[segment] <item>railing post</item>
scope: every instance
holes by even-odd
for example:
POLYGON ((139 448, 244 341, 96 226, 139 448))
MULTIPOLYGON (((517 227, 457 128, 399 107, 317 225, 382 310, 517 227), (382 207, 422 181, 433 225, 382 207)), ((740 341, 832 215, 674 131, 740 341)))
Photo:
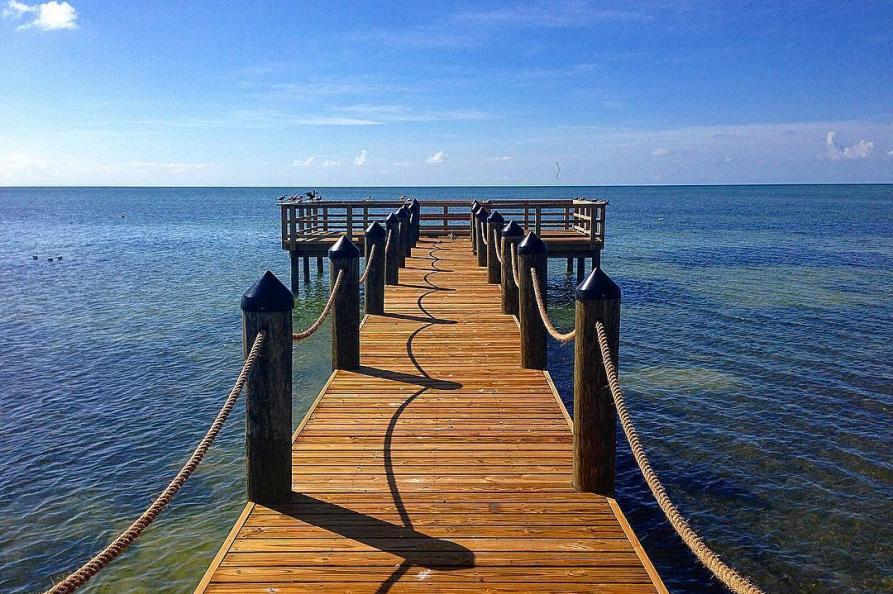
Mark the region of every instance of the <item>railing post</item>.
POLYGON ((498 251, 500 247, 501 235, 502 228, 504 224, 504 219, 498 211, 494 209, 487 218, 486 229, 488 237, 487 254, 487 282, 491 284, 500 284, 500 263, 498 259, 498 251))
POLYGON ((359 310, 359 261, 360 251, 346 236, 342 236, 328 252, 331 272, 331 284, 333 288, 339 272, 343 269, 344 275, 341 286, 335 297, 331 313, 332 369, 351 370, 359 367, 360 354, 359 325, 360 321, 359 310))
POLYGON ((385 262, 386 256, 384 252, 387 232, 377 221, 370 224, 365 231, 365 251, 366 265, 369 269, 365 286, 365 314, 382 314, 384 310, 385 262), (370 257, 373 247, 375 248, 375 255, 370 261, 370 257))
POLYGON ((477 254, 477 232, 476 228, 477 218, 476 219, 477 210, 480 206, 479 200, 472 201, 470 219, 470 237, 472 253, 477 254))
POLYGON ((477 263, 479 267, 487 267, 487 251, 488 247, 485 243, 486 237, 486 225, 489 214, 487 210, 482 207, 480 207, 476 216, 477 234, 477 263))
POLYGON ((512 220, 502 231, 501 238, 502 261, 501 266, 501 300, 503 313, 518 316, 519 312, 518 293, 518 288, 514 281, 514 277, 512 265, 512 252, 524 236, 524 229, 512 220))
POLYGON ((246 407, 246 450, 247 496, 249 501, 268 504, 285 501, 291 492, 292 470, 292 311, 294 307, 293 294, 268 270, 241 298, 243 325, 243 351, 246 358, 258 333, 264 330, 265 336, 259 356, 249 374, 245 385, 246 407))
POLYGON ((410 216, 408 208, 404 204, 396 213, 400 224, 399 243, 399 249, 400 267, 405 267, 406 263, 406 257, 411 256, 410 237, 410 229, 409 220, 410 216))
POLYGON ((547 245, 532 231, 518 246, 519 308, 519 317, 521 341, 521 367, 528 369, 546 369, 547 358, 546 330, 537 306, 530 269, 535 269, 540 283, 540 289, 545 300, 547 285, 547 245))
POLYGON ((417 199, 413 198, 410 202, 409 206, 410 214, 411 242, 411 247, 416 247, 420 236, 420 204, 417 199))
POLYGON ((387 249, 385 254, 386 284, 391 285, 397 285, 399 282, 399 268, 400 264, 399 253, 399 220, 395 213, 390 213, 385 220, 387 231, 391 233, 390 245, 386 245, 387 249))
POLYGON ((600 320, 606 328, 609 348, 614 364, 618 366, 621 293, 620 288, 599 268, 595 268, 576 290, 574 388, 573 475, 572 484, 576 490, 613 495, 615 484, 616 414, 602 359, 595 323, 600 320))

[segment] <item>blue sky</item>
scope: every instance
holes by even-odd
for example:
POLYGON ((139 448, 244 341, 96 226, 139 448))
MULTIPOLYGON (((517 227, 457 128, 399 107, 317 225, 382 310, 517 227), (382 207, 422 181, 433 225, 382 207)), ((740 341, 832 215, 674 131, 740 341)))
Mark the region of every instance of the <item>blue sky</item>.
POLYGON ((455 185, 893 182, 893 6, 892 2, 661 2, 405 3, 129 2, 0 0, 0 185, 455 185))

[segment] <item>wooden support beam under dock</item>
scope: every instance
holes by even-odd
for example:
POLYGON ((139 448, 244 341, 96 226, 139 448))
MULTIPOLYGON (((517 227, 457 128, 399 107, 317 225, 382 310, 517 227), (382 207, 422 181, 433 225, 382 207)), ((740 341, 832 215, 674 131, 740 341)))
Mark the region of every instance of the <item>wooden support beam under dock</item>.
POLYGON ((295 433, 293 447, 292 494, 275 507, 249 503, 195 591, 211 593, 328 592, 539 592, 662 593, 667 592, 616 503, 609 497, 577 491, 571 485, 573 462, 570 422, 547 372, 520 368, 520 335, 516 318, 502 313, 500 286, 487 283, 487 269, 477 266, 468 240, 421 236, 400 274, 398 285, 387 285, 383 315, 367 316, 361 330, 361 366, 355 370, 334 372, 295 433))

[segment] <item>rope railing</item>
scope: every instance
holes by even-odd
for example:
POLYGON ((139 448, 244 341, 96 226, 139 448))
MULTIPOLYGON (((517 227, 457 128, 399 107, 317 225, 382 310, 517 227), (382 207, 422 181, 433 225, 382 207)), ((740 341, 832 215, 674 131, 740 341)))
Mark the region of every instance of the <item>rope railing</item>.
POLYGON ((515 286, 520 288, 521 285, 519 275, 517 261, 517 247, 513 242, 511 246, 511 261, 512 275, 515 286))
POLYGON ((487 226, 484 222, 479 222, 480 228, 480 234, 481 240, 485 246, 489 246, 489 243, 486 230, 487 226))
POLYGON ((387 236, 384 250, 385 254, 386 254, 390 253, 390 249, 393 233, 393 229, 389 229, 387 233, 387 236))
POLYGON ((369 255, 366 260, 366 265, 363 273, 361 277, 359 278, 358 283, 361 284, 365 283, 372 268, 372 265, 375 259, 377 251, 377 245, 373 244, 371 249, 369 255))
POLYGON ((497 240, 500 238, 494 234, 494 240, 496 240, 495 250, 494 250, 498 263, 501 265, 503 261, 503 257, 502 242, 497 240))
POLYGON ((721 560, 717 554, 708 547, 694 531, 672 502, 659 478, 652 468, 641 444, 629 413, 610 352, 606 329, 602 322, 596 320, 596 327, 603 364, 608 380, 618 417, 635 459, 649 488, 671 525, 683 541, 707 568, 732 591, 738 594, 764 594, 762 590, 721 560))
POLYGON ((123 532, 103 550, 74 572, 45 592, 45 594, 68 594, 75 591, 86 583, 128 548, 168 505, 202 460, 222 428, 246 382, 254 364, 259 357, 266 332, 260 331, 256 336, 233 387, 220 410, 203 438, 185 464, 164 490, 140 516, 123 532))
POLYGON ((300 341, 309 337, 318 330, 331 311, 336 296, 341 286, 344 275, 344 270, 340 270, 333 285, 326 303, 318 318, 306 329, 302 331, 293 333, 292 337, 293 341, 300 341))
POLYGON ((536 302, 539 314, 548 333, 557 341, 564 343, 574 340, 575 334, 575 329, 565 333, 561 333, 553 324, 549 317, 545 302, 541 290, 537 272, 535 268, 531 267, 530 271, 534 292, 536 302))

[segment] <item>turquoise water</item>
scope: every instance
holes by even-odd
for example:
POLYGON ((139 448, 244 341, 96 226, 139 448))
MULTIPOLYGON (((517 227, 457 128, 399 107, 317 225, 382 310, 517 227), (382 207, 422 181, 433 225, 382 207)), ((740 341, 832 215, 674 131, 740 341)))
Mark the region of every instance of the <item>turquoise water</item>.
MULTIPOLYGON (((869 186, 608 187, 570 188, 385 188, 321 189, 325 198, 394 198, 403 193, 424 198, 593 197, 609 198, 605 270, 624 288, 620 368, 631 408, 654 464, 684 513, 723 557, 772 592, 893 592, 893 436, 893 185, 869 186)), ((280 250, 277 196, 297 189, 0 188, 0 453, 0 591, 36 592, 94 553, 144 509, 175 472, 203 434, 234 379, 241 361, 239 295, 267 268, 288 279, 288 257, 280 250)), ((237 408, 205 462, 153 527, 86 590, 93 592, 176 592, 192 590, 240 511, 244 500, 241 408, 237 408)), ((672 592, 721 592, 666 526, 625 447, 619 453, 618 499, 672 592)), ((328 329, 298 347, 295 356, 295 418, 300 418, 328 375, 328 329)), ((558 319, 570 326, 573 279, 564 275, 564 261, 552 261, 549 284, 558 319)), ((564 396, 571 395, 572 346, 550 345, 550 370, 564 396)), ((303 289, 299 325, 314 318, 328 289, 325 280, 314 280, 303 289)))

